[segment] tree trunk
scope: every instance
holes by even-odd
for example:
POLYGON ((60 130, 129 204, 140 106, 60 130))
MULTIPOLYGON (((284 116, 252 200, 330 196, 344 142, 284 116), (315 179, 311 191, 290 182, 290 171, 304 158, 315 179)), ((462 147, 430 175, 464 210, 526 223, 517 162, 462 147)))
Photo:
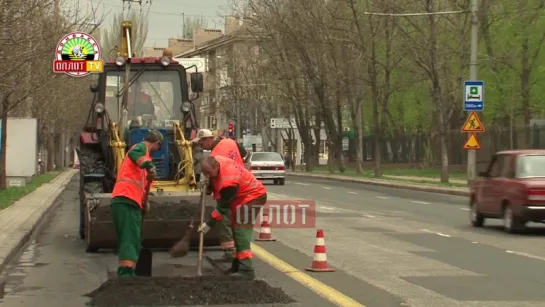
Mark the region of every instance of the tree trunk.
POLYGON ((7 164, 6 162, 7 150, 7 131, 8 111, 7 113, 9 103, 8 102, 8 97, 4 96, 2 99, 1 122, 1 126, 0 131, 1 129, 0 140, 1 138, 0 147, 0 190, 5 190, 7 187, 7 178, 6 180, 7 174, 6 168, 7 164))
POLYGON ((55 147, 54 136, 52 132, 48 132, 47 135, 48 140, 47 141, 47 169, 46 167, 47 172, 53 171, 54 169, 55 155, 55 147))
POLYGON ((361 98, 356 98, 356 101, 352 102, 353 109, 352 112, 355 138, 356 156, 356 170, 358 174, 363 173, 363 136, 362 117, 363 115, 361 111, 361 106, 363 102, 361 98))

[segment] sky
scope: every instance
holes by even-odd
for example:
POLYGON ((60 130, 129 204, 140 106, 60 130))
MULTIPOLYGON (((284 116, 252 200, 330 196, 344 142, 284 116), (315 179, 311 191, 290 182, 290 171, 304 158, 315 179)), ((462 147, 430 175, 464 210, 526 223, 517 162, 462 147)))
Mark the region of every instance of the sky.
MULTIPOLYGON (((148 36, 145 45, 147 47, 167 47, 168 37, 181 37, 182 29, 182 16, 202 16, 208 21, 208 28, 224 29, 224 15, 228 14, 229 10, 228 4, 229 0, 142 0, 142 11, 149 10, 149 25, 148 36)), ((112 24, 113 15, 123 11, 123 0, 71 0, 74 1, 79 1, 80 8, 86 7, 89 11, 91 6, 97 8, 99 17, 104 13, 105 21, 103 28, 110 28, 117 25, 112 24)), ((140 4, 134 1, 131 5, 131 9, 140 11, 140 4)), ((125 13, 128 7, 128 2, 125 3, 125 13)))

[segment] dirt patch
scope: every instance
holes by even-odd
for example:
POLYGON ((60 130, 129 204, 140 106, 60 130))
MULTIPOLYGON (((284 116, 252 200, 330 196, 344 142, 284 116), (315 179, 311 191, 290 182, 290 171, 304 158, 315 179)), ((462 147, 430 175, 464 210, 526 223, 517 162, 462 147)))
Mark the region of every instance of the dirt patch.
POLYGON ((173 202, 151 203, 152 208, 149 215, 147 217, 151 219, 186 219, 191 218, 200 219, 200 203, 193 203, 186 201, 180 201, 178 202, 173 202))
POLYGON ((90 306, 107 307, 152 306, 180 306, 203 305, 228 305, 257 304, 284 304, 296 302, 281 289, 272 287, 262 280, 247 280, 225 276, 205 276, 197 278, 169 277, 139 277, 110 280, 86 296, 91 297, 90 306))
MULTIPOLYGON (((182 200, 178 202, 165 202, 159 203, 151 202, 151 209, 144 219, 148 220, 162 220, 189 219, 193 218, 199 221, 200 217, 200 204, 182 200)), ((107 221, 112 220, 110 206, 102 206, 98 209, 93 211, 93 217, 100 221, 107 221)), ((214 207, 207 207, 207 213, 212 211, 214 207)))

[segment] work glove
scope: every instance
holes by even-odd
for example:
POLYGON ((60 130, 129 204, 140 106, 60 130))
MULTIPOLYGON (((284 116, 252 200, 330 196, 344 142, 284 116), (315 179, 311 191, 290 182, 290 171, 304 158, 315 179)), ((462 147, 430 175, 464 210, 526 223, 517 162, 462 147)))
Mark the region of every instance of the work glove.
POLYGON ((206 223, 202 223, 197 230, 197 231, 202 233, 205 234, 211 229, 206 223))
POLYGON ((155 167, 152 167, 152 168, 148 170, 148 172, 147 179, 149 180, 153 180, 156 176, 156 172, 157 172, 155 167))
POLYGON ((206 189, 208 185, 208 181, 207 180, 203 180, 198 183, 197 184, 197 185, 200 190, 206 189))

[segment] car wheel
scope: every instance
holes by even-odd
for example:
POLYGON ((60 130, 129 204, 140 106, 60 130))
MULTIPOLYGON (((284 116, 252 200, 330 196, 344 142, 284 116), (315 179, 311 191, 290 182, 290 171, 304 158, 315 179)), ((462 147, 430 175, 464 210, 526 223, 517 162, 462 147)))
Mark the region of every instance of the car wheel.
POLYGON ((274 185, 277 185, 278 184, 278 180, 274 179, 273 182, 274 185))
POLYGON ((478 207, 478 206, 473 199, 470 202, 470 220, 473 227, 481 227, 484 225, 485 219, 483 215, 479 212, 478 207))
POLYGON ((524 229, 524 223, 520 221, 521 220, 517 217, 516 217, 511 207, 512 206, 506 205, 503 211, 504 212, 503 217, 503 223, 505 232, 510 233, 516 233, 522 229, 523 227, 524 229))
POLYGON ((279 184, 281 185, 285 185, 285 179, 283 178, 284 179, 279 179, 279 184))

